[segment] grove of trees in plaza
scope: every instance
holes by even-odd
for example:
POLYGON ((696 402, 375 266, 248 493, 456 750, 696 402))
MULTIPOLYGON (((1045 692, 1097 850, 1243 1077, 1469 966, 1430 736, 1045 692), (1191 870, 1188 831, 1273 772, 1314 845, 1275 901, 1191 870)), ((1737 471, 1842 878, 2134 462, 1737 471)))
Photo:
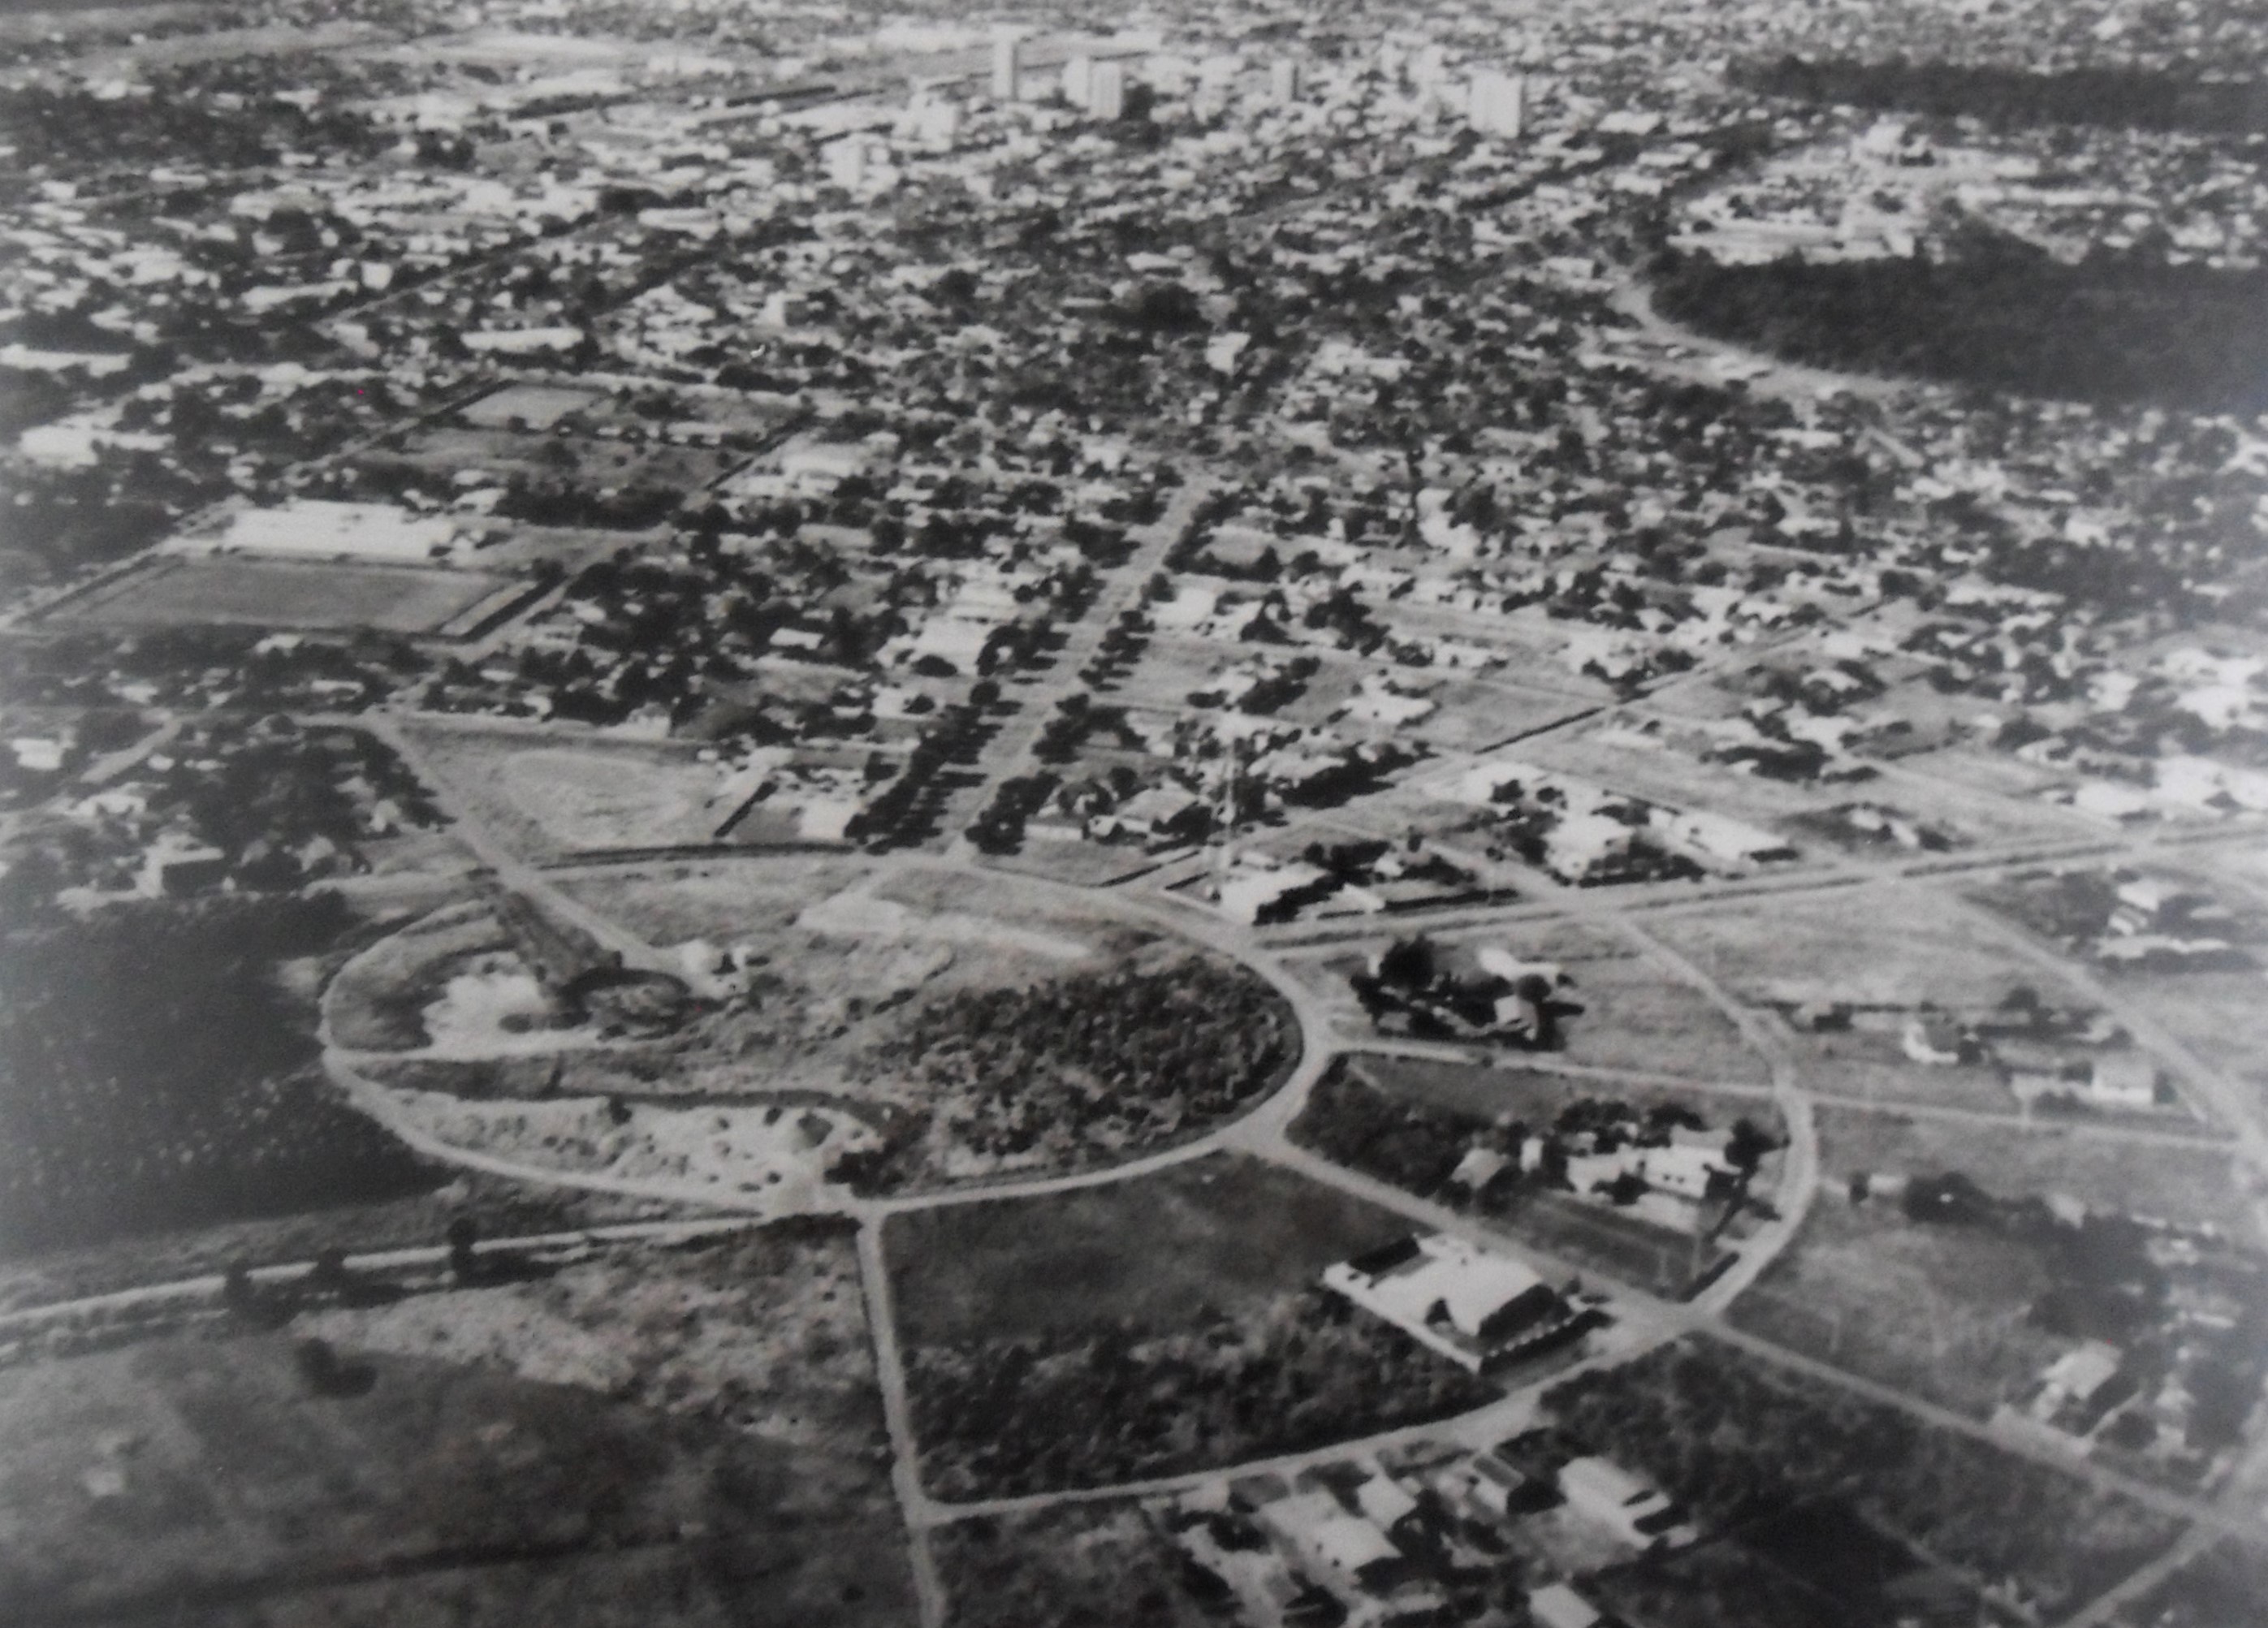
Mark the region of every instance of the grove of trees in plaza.
POLYGON ((1242 968, 1190 955, 1167 966, 1079 973, 1032 985, 957 992, 924 1006, 880 1050, 874 1062, 917 1079, 926 1109, 885 1153, 848 1155, 835 1174, 865 1187, 886 1190, 916 1175, 922 1149, 941 1139, 953 1148, 1010 1160, 1037 1153, 1059 1168, 1178 1139, 1230 1115, 1266 1091, 1297 1057, 1299 1043, 1292 1013, 1270 986, 1242 968))

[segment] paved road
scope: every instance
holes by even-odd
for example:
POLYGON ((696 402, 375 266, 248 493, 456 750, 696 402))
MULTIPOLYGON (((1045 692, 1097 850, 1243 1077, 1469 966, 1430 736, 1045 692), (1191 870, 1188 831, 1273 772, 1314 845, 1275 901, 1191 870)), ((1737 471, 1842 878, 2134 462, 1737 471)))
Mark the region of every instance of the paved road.
POLYGON ((978 787, 954 799, 947 822, 953 832, 947 857, 966 862, 975 859, 976 851, 966 835, 956 829, 987 807, 1003 782, 1038 769, 1032 754, 1063 699, 1090 688, 1080 674, 1096 656, 1102 637, 1123 612, 1138 605, 1151 576, 1158 571, 1214 483, 1201 476, 1178 488, 1159 520, 1130 534, 1135 547, 1128 560, 1113 571, 1084 616, 1068 630, 1066 644, 1035 682, 1011 687, 1020 709, 987 748, 988 769, 978 787))

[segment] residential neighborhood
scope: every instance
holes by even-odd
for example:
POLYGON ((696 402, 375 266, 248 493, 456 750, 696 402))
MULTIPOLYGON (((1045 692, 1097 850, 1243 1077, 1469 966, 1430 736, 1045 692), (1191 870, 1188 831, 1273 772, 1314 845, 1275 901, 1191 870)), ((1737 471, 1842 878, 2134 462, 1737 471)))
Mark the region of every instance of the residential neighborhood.
POLYGON ((753 0, 95 0, 0 19, 0 1622, 1147 1628, 2268 1628, 2268 29, 2235 0, 1357 5, 1250 0, 960 7, 753 0))

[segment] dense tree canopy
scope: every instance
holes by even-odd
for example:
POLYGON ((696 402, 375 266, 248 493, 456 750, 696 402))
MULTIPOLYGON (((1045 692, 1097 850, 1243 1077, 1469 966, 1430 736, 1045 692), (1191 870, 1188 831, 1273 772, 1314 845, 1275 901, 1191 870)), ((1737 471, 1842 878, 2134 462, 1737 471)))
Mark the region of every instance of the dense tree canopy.
POLYGON ((1940 262, 1918 256, 1814 265, 1792 256, 1764 265, 1722 265, 1706 254, 1662 254, 1653 264, 1656 304, 1665 315, 1713 335, 1817 366, 1925 377, 2026 394, 2102 401, 2151 401, 2214 411, 2256 412, 2268 407, 2268 270, 2220 270, 2198 264, 2173 264, 2145 253, 2096 254, 2073 265, 2007 239, 1978 232, 1940 262))

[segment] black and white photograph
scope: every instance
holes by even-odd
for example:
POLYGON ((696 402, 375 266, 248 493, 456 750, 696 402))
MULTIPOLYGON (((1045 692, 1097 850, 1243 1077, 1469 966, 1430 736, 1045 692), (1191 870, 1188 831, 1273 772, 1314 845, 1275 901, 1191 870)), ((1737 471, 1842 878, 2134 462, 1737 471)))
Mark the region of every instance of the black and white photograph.
POLYGON ((6 0, 0 4, 0 1624, 25 1628, 2268 1628, 2268 0, 6 0))

